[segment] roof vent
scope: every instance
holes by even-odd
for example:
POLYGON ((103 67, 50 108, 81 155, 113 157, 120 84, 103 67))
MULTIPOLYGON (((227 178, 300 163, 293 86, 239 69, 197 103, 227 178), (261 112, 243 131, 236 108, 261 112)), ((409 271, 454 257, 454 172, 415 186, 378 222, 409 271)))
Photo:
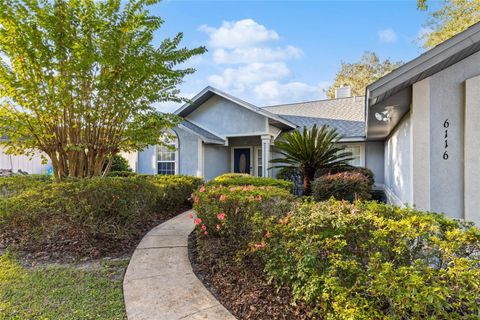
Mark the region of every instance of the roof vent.
POLYGON ((339 88, 336 88, 335 93, 335 98, 346 98, 351 97, 351 87, 347 86, 343 86, 339 88))

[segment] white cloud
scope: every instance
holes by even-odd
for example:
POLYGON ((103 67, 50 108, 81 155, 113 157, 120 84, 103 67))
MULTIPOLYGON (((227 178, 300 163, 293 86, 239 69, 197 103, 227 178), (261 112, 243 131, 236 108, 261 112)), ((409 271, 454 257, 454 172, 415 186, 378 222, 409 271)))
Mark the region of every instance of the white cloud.
POLYGON ((200 30, 208 34, 210 38, 209 44, 213 47, 234 49, 239 48, 249 47, 270 41, 279 39, 278 34, 273 30, 269 30, 264 26, 259 24, 250 18, 237 21, 224 21, 221 27, 217 28, 211 27, 207 25, 201 25, 200 30))
POLYGON ((283 61, 289 59, 297 59, 303 56, 303 51, 300 49, 293 46, 287 46, 285 47, 274 47, 276 48, 264 47, 238 48, 229 50, 230 49, 219 48, 214 51, 213 56, 214 62, 218 64, 235 64, 257 62, 283 61))
POLYGON ((277 104, 295 102, 325 98, 325 89, 329 86, 330 82, 322 82, 316 85, 311 85, 301 82, 296 82, 280 83, 277 81, 267 81, 255 86, 253 91, 257 99, 266 105, 271 104, 277 104))
POLYGON ((267 80, 280 79, 290 74, 290 71, 284 63, 280 62, 274 62, 272 63, 253 63, 242 65, 236 68, 227 68, 220 74, 211 75, 208 79, 214 86, 225 89, 232 89, 238 92, 242 92, 249 87, 267 80))
POLYGON ((262 25, 251 19, 244 20, 224 22, 217 28, 205 25, 201 26, 200 30, 206 33, 209 37, 208 44, 211 50, 211 57, 213 63, 219 71, 207 77, 208 82, 214 86, 236 95, 240 95, 248 101, 262 105, 324 98, 325 83, 317 84, 310 84, 291 79, 292 74, 287 64, 287 60, 303 58, 303 51, 295 46, 282 44, 281 38, 277 32, 262 25))
POLYGON ((379 30, 378 35, 381 41, 388 43, 393 43, 397 41, 397 36, 393 29, 388 28, 388 29, 379 30))

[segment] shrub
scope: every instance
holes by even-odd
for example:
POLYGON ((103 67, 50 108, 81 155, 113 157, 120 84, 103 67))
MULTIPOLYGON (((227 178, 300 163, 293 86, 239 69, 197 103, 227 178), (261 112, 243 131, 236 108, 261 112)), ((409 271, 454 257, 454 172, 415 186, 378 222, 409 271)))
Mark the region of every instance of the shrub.
POLYGON ((356 200, 367 200, 371 199, 372 193, 372 186, 367 177, 360 173, 356 172, 342 172, 334 174, 327 174, 313 181, 313 196, 316 201, 321 201, 328 200, 331 196, 339 200, 347 200, 351 201, 356 200))
POLYGON ((291 191, 293 187, 293 183, 289 181, 281 180, 272 178, 262 177, 257 177, 246 174, 231 173, 227 173, 219 176, 212 180, 207 184, 212 185, 235 186, 243 186, 247 185, 258 186, 272 186, 282 188, 286 190, 291 191))
POLYGON ((130 177, 138 175, 134 172, 132 171, 110 171, 108 174, 109 177, 130 177))
POLYGON ((81 254, 85 254, 89 250, 95 250, 101 246, 118 246, 117 241, 135 239, 146 231, 145 227, 152 227, 165 217, 170 217, 180 210, 186 209, 191 194, 201 181, 200 179, 180 176, 165 178, 135 176, 126 178, 118 177, 67 180, 60 183, 49 183, 32 186, 17 194, 0 200, 0 233, 3 244, 17 249, 29 251, 42 250, 59 250, 65 247, 74 252, 80 247, 81 254))
POLYGON ((158 210, 162 211, 175 209, 180 202, 184 205, 191 205, 191 194, 204 182, 203 179, 197 177, 182 175, 141 175, 137 178, 145 179, 158 187, 157 204, 158 210))
POLYGON ((118 154, 117 154, 113 156, 113 159, 110 171, 118 171, 131 172, 132 170, 129 166, 128 160, 122 156, 118 154))
POLYGON ((477 319, 480 311, 480 230, 467 223, 449 219, 442 215, 421 212, 408 208, 400 208, 374 202, 353 203, 330 200, 322 203, 306 203, 296 207, 291 215, 268 228, 268 235, 263 238, 265 245, 256 250, 263 259, 267 274, 279 286, 291 286, 295 300, 301 300, 312 305, 314 314, 324 319, 477 319))
POLYGON ((263 220, 273 217, 279 217, 284 215, 290 210, 292 202, 294 202, 294 196, 284 189, 268 186, 222 186, 208 185, 199 189, 193 196, 195 209, 198 217, 195 221, 197 228, 201 234, 223 238, 229 243, 239 248, 247 244, 251 241, 259 236, 262 230, 263 220))
POLYGON ((349 166, 345 166, 334 168, 330 168, 317 170, 315 177, 318 178, 324 175, 330 174, 334 174, 344 172, 348 172, 359 173, 363 175, 368 179, 369 183, 373 186, 374 182, 374 174, 370 169, 363 167, 359 167, 348 165, 349 166))
POLYGON ((0 177, 0 197, 6 197, 11 196, 19 193, 25 190, 33 187, 42 185, 53 182, 52 177, 45 175, 13 175, 15 176, 4 177, 0 177))

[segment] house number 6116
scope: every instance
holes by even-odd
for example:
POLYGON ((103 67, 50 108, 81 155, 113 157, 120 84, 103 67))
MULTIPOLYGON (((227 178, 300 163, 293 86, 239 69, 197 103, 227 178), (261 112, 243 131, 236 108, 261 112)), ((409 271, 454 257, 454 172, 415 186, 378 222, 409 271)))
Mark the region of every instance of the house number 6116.
POLYGON ((448 118, 444 121, 443 125, 444 129, 444 149, 443 158, 444 160, 448 160, 449 156, 448 151, 448 129, 450 124, 449 123, 448 118))

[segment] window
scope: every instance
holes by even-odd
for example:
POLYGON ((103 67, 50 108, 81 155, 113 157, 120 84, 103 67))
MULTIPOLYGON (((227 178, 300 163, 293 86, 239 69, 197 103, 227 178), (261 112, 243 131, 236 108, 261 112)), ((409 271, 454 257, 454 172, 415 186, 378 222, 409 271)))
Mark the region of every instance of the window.
POLYGON ((354 158, 350 161, 349 162, 350 165, 355 166, 361 166, 363 165, 362 156, 362 146, 360 145, 347 145, 344 151, 353 153, 352 154, 352 158, 354 158))
POLYGON ((262 150, 261 148, 257 148, 256 150, 257 154, 257 176, 262 177, 263 173, 262 150))
POLYGON ((172 175, 176 173, 176 159, 177 155, 176 148, 176 139, 172 139, 170 136, 166 136, 162 139, 165 145, 157 145, 157 173, 163 175, 172 175))

